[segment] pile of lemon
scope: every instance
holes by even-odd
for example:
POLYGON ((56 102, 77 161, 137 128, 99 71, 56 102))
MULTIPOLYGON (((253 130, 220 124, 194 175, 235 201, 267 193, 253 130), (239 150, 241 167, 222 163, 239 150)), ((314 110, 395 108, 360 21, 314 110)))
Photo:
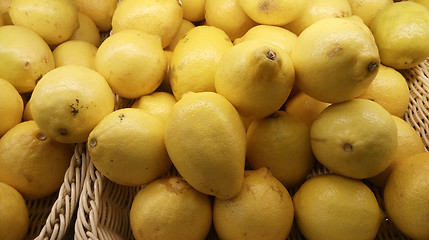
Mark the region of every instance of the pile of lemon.
POLYGON ((130 225, 136 239, 205 239, 212 228, 220 239, 286 239, 294 223, 307 239, 374 239, 386 218, 407 236, 417 239, 429 239, 429 155, 419 135, 403 118, 409 105, 408 83, 398 70, 415 67, 429 57, 429 1, 355 0, 88 0, 5 0, 0 5, 0 239, 23 239, 30 224, 25 200, 43 198, 58 191, 77 143, 85 142, 93 163, 102 174, 115 183, 128 186, 143 186, 135 198, 130 211, 130 225), (378 202, 369 185, 383 189, 384 202, 378 202), (317 163, 325 166, 331 172, 319 175, 312 172, 317 163), (133 104, 119 107, 119 102, 129 98, 133 104), (101 38, 100 32, 109 33, 105 40, 101 38))

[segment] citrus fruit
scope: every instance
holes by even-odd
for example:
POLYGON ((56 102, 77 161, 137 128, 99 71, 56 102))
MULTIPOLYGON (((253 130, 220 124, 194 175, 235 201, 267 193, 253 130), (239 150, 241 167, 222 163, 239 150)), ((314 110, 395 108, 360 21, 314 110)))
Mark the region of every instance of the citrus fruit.
POLYGON ((169 93, 165 92, 154 92, 154 93, 147 95, 141 97, 134 102, 132 106, 134 108, 138 108, 144 110, 149 113, 161 119, 165 123, 169 116, 172 109, 177 101, 173 95, 169 93))
POLYGON ((325 108, 331 104, 324 102, 320 101, 309 96, 303 92, 300 91, 293 96, 288 99, 285 104, 285 111, 304 122, 310 128, 313 122, 325 108))
POLYGON ((91 18, 97 27, 101 31, 108 31, 112 28, 111 24, 113 15, 119 0, 105 0, 101 1, 97 0, 74 0, 75 5, 76 4, 78 11, 86 15, 91 18))
POLYGON ((29 228, 30 222, 28 209, 25 201, 21 194, 16 190, 12 187, 4 183, 0 182, 0 212, 2 213, 0 216, 0 225, 2 226, 0 229, 0 238, 4 240, 9 240, 24 239, 29 228))
POLYGON ((4 134, 11 128, 17 124, 20 123, 23 115, 24 107, 23 99, 15 88, 9 82, 5 80, 0 78, 0 114, 1 118, 0 127, 0 138, 4 134))
POLYGON ((386 7, 394 2, 393 0, 348 0, 350 4, 352 14, 360 17, 363 21, 368 27, 370 26, 372 21, 379 12, 386 7))
POLYGON ((196 22, 204 20, 205 16, 204 17, 205 12, 205 8, 206 0, 180 0, 182 8, 183 8, 183 18, 187 20, 192 22, 196 22))
POLYGON ((166 50, 173 51, 177 44, 186 34, 189 30, 195 27, 195 25, 191 22, 185 19, 182 19, 182 22, 178 31, 172 40, 169 44, 165 49, 166 50))
POLYGON ((79 26, 73 33, 69 40, 79 40, 86 41, 92 44, 97 47, 100 45, 101 41, 100 31, 92 19, 86 15, 80 12, 78 12, 78 18, 79 26))
POLYGON ((59 45, 53 50, 53 54, 55 62, 55 66, 58 67, 71 64, 74 65, 79 65, 87 67, 95 70, 95 56, 97 51, 97 47, 90 43, 86 41, 80 40, 69 40, 64 42, 59 45))

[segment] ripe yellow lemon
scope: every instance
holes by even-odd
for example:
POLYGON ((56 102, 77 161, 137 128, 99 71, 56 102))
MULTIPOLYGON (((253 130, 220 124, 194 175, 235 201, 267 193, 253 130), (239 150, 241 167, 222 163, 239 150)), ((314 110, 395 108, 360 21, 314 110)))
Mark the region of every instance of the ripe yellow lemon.
POLYGON ((429 1, 427 0, 408 0, 411 1, 416 2, 423 5, 429 10, 429 1))
POLYGON ((114 96, 106 80, 97 72, 89 68, 76 65, 66 65, 55 69, 49 72, 39 81, 32 94, 30 101, 31 112, 34 119, 44 133, 59 142, 74 143, 86 141, 90 132, 98 123, 102 119, 114 110, 114 96))
POLYGON ((12 84, 5 80, 0 78, 0 114, 1 118, 0 127, 0 138, 4 134, 10 129, 14 126, 21 122, 22 116, 23 116, 24 106, 23 100, 18 91, 14 88, 12 84))
POLYGON ((8 25, 0 28, 0 67, 0 77, 10 82, 20 93, 31 92, 38 81, 43 75, 54 68, 55 64, 52 52, 51 50, 44 40, 33 31, 24 27, 12 25, 8 25))
POLYGON ((371 240, 375 238, 379 228, 383 219, 383 214, 378 204, 376 197, 369 187, 359 180, 352 179, 333 174, 326 174, 313 177, 303 183, 293 197, 295 213, 295 219, 300 232, 308 239, 313 239, 328 240, 332 239, 371 240))
POLYGON ((71 158, 74 152, 74 144, 65 144, 56 142, 42 131, 32 119, 21 123, 15 126, 4 135, 0 140, 0 181, 8 184, 16 189, 27 199, 39 199, 47 196, 59 190, 64 180, 64 175, 70 164, 71 158))
POLYGON ((277 179, 288 188, 294 187, 303 182, 306 177, 310 172, 313 166, 314 158, 311 148, 310 139, 310 128, 302 121, 283 111, 277 111, 276 113, 264 118, 255 120, 251 122, 247 130, 247 159, 249 166, 253 169, 257 169, 261 167, 268 167, 277 179))
POLYGON ((55 60, 56 67, 58 67, 71 64, 84 66, 95 70, 95 56, 97 51, 97 47, 90 43, 86 41, 80 40, 69 40, 58 45, 53 51, 53 55, 55 60))
POLYGON ((11 0, 9 10, 9 14, 13 24, 23 26, 31 29, 37 33, 40 36, 50 45, 60 44, 70 38, 73 33, 78 27, 79 23, 77 13, 77 8, 73 1, 74 0, 64 0, 60 1, 54 0, 11 0))
POLYGON ((177 100, 181 98, 183 94, 189 91, 197 92, 210 91, 215 92, 215 87, 214 85, 216 68, 219 61, 227 49, 231 48, 233 45, 231 41, 223 30, 212 26, 199 26, 190 30, 183 39, 179 41, 174 50, 172 55, 169 75, 172 91, 177 100))
POLYGON ((429 153, 425 152, 409 156, 398 164, 392 172, 387 181, 384 190, 384 203, 388 217, 399 230, 411 238, 416 239, 429 239, 429 230, 427 227, 429 224, 428 214, 429 215, 429 187, 429 179, 426 177, 429 170, 429 153))
POLYGON ((183 10, 180 4, 177 0, 129 0, 125 1, 120 1, 113 15, 112 22, 112 28, 113 32, 118 32, 127 29, 137 29, 147 33, 159 36, 161 40, 163 48, 169 45, 178 31, 181 25, 183 16, 183 10))
POLYGON ((370 26, 372 21, 379 12, 386 7, 394 2, 393 0, 348 0, 350 4, 352 14, 360 17, 368 27, 370 26))
POLYGON ((138 99, 133 103, 132 107, 142 109, 155 116, 161 119, 165 123, 170 114, 171 111, 177 101, 173 95, 169 93, 165 92, 155 92, 148 95, 143 96, 138 99))
POLYGON ((31 110, 29 106, 29 104, 30 106, 29 101, 25 104, 24 109, 24 110, 22 118, 23 121, 33 120, 31 113, 31 110))
POLYGON ((173 51, 177 44, 181 39, 185 37, 185 36, 189 30, 195 27, 195 25, 191 22, 185 19, 182 19, 182 22, 178 31, 170 43, 166 48, 163 48, 166 50, 173 51))
POLYGON ((378 67, 380 60, 376 43, 370 31, 362 21, 359 23, 356 19, 352 21, 345 18, 327 18, 318 21, 307 28, 300 34, 295 48, 292 53, 291 57, 295 67, 296 73, 296 86, 308 95, 318 100, 325 102, 340 102, 354 98, 363 93, 374 78, 378 71, 378 67))
POLYGON ((24 239, 29 228, 30 222, 28 209, 25 201, 21 194, 16 190, 12 187, 4 183, 0 182, 0 212, 3 214, 0 214, 0 225, 2 226, 0 229, 0 238, 4 240, 9 240, 24 239))
POLYGON ((0 13, 0 27, 5 25, 3 14, 0 13))
POLYGON ((128 29, 116 33, 107 38, 100 46, 97 51, 95 58, 95 65, 97 72, 104 76, 107 81, 114 92, 122 97, 129 98, 137 98, 154 92, 161 83, 166 73, 167 67, 167 60, 161 44, 160 40, 157 36, 133 29, 128 29))
POLYGON ((180 0, 182 8, 183 8, 183 18, 187 20, 192 22, 196 22, 204 20, 205 16, 205 8, 206 0, 180 0))
POLYGON ((310 132, 312 149, 315 156, 319 161, 329 169, 334 172, 348 177, 360 179, 371 177, 377 175, 389 166, 397 146, 397 130, 396 125, 390 114, 378 104, 372 101, 364 99, 355 99, 344 102, 333 104, 327 107, 312 124, 310 132))
POLYGON ((227 98, 237 109, 241 115, 255 119, 267 116, 276 111, 281 107, 288 97, 294 84, 295 73, 293 64, 288 54, 280 48, 275 45, 262 40, 249 40, 236 45, 226 51, 220 60, 216 70, 215 81, 215 86, 216 92, 227 98))
POLYGON ((378 47, 382 64, 397 69, 406 69, 414 67, 426 59, 429 55, 429 46, 427 43, 429 40, 429 10, 422 5, 415 2, 407 1, 401 1, 389 5, 379 12, 372 22, 370 28, 373 34, 378 47))
POLYGON ((101 41, 100 32, 98 28, 92 19, 86 15, 80 12, 78 12, 78 16, 79 26, 73 33, 69 40, 81 40, 86 41, 92 44, 97 47, 100 45, 101 41))
POLYGON ((173 52, 170 50, 164 50, 165 56, 166 54, 167 64, 167 68, 166 73, 160 85, 155 91, 164 92, 170 93, 173 94, 170 83, 170 77, 169 79, 170 73, 171 62, 172 54, 173 52))
POLYGON ((246 170, 244 174, 243 185, 239 194, 231 199, 224 200, 216 198, 213 204, 213 221, 216 232, 221 239, 262 239, 267 240, 282 239, 286 239, 291 229, 294 217, 294 211, 292 199, 287 190, 271 173, 267 168, 261 168, 257 170, 246 170))
POLYGON ((224 199, 230 198, 238 194, 241 189, 244 169, 246 150, 246 132, 240 117, 237 111, 229 101, 219 94, 212 92, 198 92, 200 93, 189 92, 184 95, 174 106, 166 123, 165 130, 165 142, 168 153, 174 165, 183 178, 198 191, 224 199))
POLYGON ((298 92, 292 97, 287 100, 285 106, 285 111, 304 122, 310 128, 313 122, 325 108, 331 104, 324 102, 320 101, 309 96, 303 92, 298 92))
POLYGON ((119 0, 105 0, 101 1, 97 0, 74 0, 75 5, 76 4, 78 11, 86 15, 91 18, 96 25, 100 31, 108 31, 112 28, 111 24, 113 15, 119 0))

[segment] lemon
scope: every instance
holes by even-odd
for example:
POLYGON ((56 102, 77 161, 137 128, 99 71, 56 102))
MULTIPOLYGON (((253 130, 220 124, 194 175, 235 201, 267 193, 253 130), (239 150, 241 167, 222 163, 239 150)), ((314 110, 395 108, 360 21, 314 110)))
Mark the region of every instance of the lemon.
POLYGON ((165 123, 169 116, 171 111, 174 106, 176 102, 175 98, 172 94, 165 92, 155 92, 148 95, 143 96, 138 99, 133 103, 132 108, 137 108, 142 109, 151 114, 161 119, 165 123))
POLYGON ((214 26, 223 30, 229 37, 233 41, 237 38, 242 36, 251 28, 257 24, 244 12, 238 0, 206 0, 205 11, 205 20, 207 25, 214 26))
POLYGON ((174 50, 172 55, 169 75, 170 83, 173 93, 177 100, 181 98, 183 94, 189 91, 197 92, 210 91, 214 92, 215 88, 214 83, 217 64, 227 49, 231 48, 233 45, 231 41, 223 30, 212 26, 197 26, 189 31, 184 38, 179 41, 174 50))
POLYGON ((383 215, 376 198, 374 194, 369 187, 359 180, 344 177, 334 174, 326 174, 313 177, 303 183, 293 197, 295 213, 295 219, 300 232, 308 239, 349 239, 370 240, 375 239, 377 233, 380 225, 383 219, 383 215))
POLYGON ((29 102, 28 100, 24 107, 24 111, 22 116, 22 120, 24 121, 33 120, 33 118, 31 114, 31 110, 29 106, 30 105, 29 102))
POLYGON ((288 99, 285 104, 285 111, 304 122, 310 128, 313 122, 320 114, 324 109, 330 105, 329 103, 323 102, 315 99, 309 96, 303 92, 299 92, 288 99))
POLYGON ((261 167, 268 167, 274 176, 284 185, 288 188, 292 188, 303 182, 306 177, 310 172, 313 166, 314 160, 310 142, 310 128, 302 121, 283 111, 278 111, 273 114, 264 118, 252 121, 249 126, 247 132, 247 162, 252 169, 257 169, 261 167))
POLYGON ((22 116, 23 116, 24 106, 23 100, 18 91, 14 88, 12 84, 5 80, 0 78, 0 114, 1 118, 0 127, 0 138, 4 134, 10 129, 14 126, 21 122, 22 116))
POLYGON ((120 1, 113 15, 112 22, 112 28, 113 32, 118 32, 127 29, 137 29, 147 33, 160 36, 163 48, 169 45, 175 36, 181 26, 183 15, 183 10, 178 1, 176 0, 127 0, 125 1, 120 1))
POLYGON ((101 1, 97 0, 74 0, 74 2, 77 7, 78 11, 86 15, 91 18, 98 28, 102 31, 107 31, 112 28, 111 24, 113 15, 119 1, 120 0, 105 0, 101 1))
POLYGON ((86 15, 82 13, 78 12, 78 18, 79 26, 73 33, 69 40, 81 40, 86 41, 92 44, 97 47, 100 45, 101 41, 100 32, 98 28, 92 19, 86 15))
POLYGON ((391 114, 399 117, 403 117, 408 109, 408 105, 410 101, 410 94, 407 81, 406 80, 401 73, 394 69, 383 65, 379 65, 379 70, 375 78, 368 87, 363 94, 357 97, 371 100, 376 102, 386 109, 391 114))
POLYGON ((161 83, 166 73, 167 67, 167 60, 164 52, 162 48, 160 39, 154 35, 143 32, 139 30, 129 29, 114 34, 107 38, 99 47, 95 57, 95 66, 97 71, 104 76, 107 81, 114 92, 122 97, 129 98, 138 98, 144 95, 152 93, 161 83))
POLYGON ((162 120, 140 109, 132 108, 124 108, 111 113, 101 120, 91 132, 88 138, 88 151, 94 165, 102 174, 112 181, 121 185, 134 186, 145 184, 159 177, 168 171, 171 165, 164 143, 164 126, 162 120))
POLYGON ((288 97, 294 84, 295 73, 293 64, 288 54, 275 45, 262 40, 249 40, 236 45, 225 52, 218 64, 215 77, 215 88, 217 92, 227 98, 237 109, 241 115, 255 119, 267 116, 276 111, 281 107, 288 97))
POLYGON ((180 0, 182 8, 183 8, 183 18, 187 20, 192 22, 196 22, 204 20, 205 16, 205 8, 206 0, 180 0))
POLYGON ((165 130, 165 144, 169 155, 173 164, 186 181, 197 190, 203 193, 225 199, 233 197, 240 192, 243 177, 246 151, 246 132, 240 117, 237 111, 230 102, 220 95, 213 92, 198 92, 200 93, 189 92, 184 95, 174 106, 166 123, 165 130))
POLYGON ((0 140, 0 181, 8 184, 16 189, 27 199, 39 199, 50 195, 59 190, 64 180, 64 175, 70 164, 71 158, 74 152, 74 144, 65 144, 56 142, 42 131, 32 119, 18 124, 6 133, 0 140))
POLYGON ((316 158, 329 169, 334 172, 348 177, 360 179, 371 177, 377 175, 389 166, 397 146, 397 130, 396 125, 390 114, 382 107, 378 104, 372 101, 364 99, 355 99, 344 102, 333 104, 327 107, 312 124, 310 132, 312 150, 316 158))
POLYGON ((427 227, 429 224, 429 220, 427 217, 429 214, 428 203, 429 205, 429 179, 426 177, 429 170, 429 153, 425 152, 409 156, 396 166, 387 180, 384 191, 384 203, 388 217, 399 230, 408 236, 414 239, 429 239, 429 230, 427 227))
POLYGON ((427 8, 425 9, 428 9, 429 11, 429 1, 427 0, 407 0, 410 1, 416 2, 420 4, 421 4, 427 8))
POLYGON ((16 190, 12 187, 4 183, 0 182, 0 212, 2 213, 0 216, 0 225, 2 226, 0 229, 0 238, 4 240, 9 240, 24 239, 29 228, 30 222, 28 209, 25 201, 21 194, 16 190))
POLYGON ((244 174, 243 185, 239 194, 231 199, 224 200, 216 198, 213 204, 213 219, 214 227, 220 239, 262 239, 267 240, 282 239, 286 239, 291 229, 294 217, 294 211, 292 199, 287 190, 271 173, 267 168, 261 168, 256 170, 246 170, 244 174))
POLYGON ((13 25, 8 25, 6 26, 0 27, 0 67, 0 77, 10 82, 20 93, 31 92, 39 79, 46 73, 54 68, 55 64, 52 52, 51 50, 44 40, 34 32, 27 28, 13 25))
POLYGON ((145 239, 175 239, 198 240, 205 239, 209 232, 211 227, 212 217, 212 209, 210 199, 208 196, 197 191, 181 178, 174 176, 169 176, 153 181, 142 188, 138 193, 133 200, 130 213, 130 222, 133 233, 136 240, 145 239))
POLYGON ((292 53, 291 57, 295 67, 296 73, 296 86, 308 95, 318 100, 325 102, 342 102, 356 97, 363 93, 375 77, 378 71, 378 67, 380 60, 376 43, 369 29, 359 19, 349 20, 345 18, 327 18, 318 21, 307 28, 300 34, 295 48, 292 53))
POLYGON ((281 26, 286 24, 290 22, 296 18, 300 15, 307 1, 301 0, 239 0, 240 3, 245 13, 252 19, 256 22, 260 24, 274 25, 281 26))
POLYGON ((164 50, 165 56, 166 54, 167 64, 167 69, 164 77, 160 85, 156 90, 156 91, 165 92, 173 94, 172 91, 170 83, 170 77, 169 79, 170 74, 171 60, 173 52, 170 50, 164 50))
POLYGON ((114 96, 106 80, 97 72, 89 68, 76 65, 66 65, 55 69, 49 72, 39 81, 32 94, 30 102, 31 113, 35 121, 46 135, 59 142, 74 143, 86 141, 90 132, 98 123, 102 119, 114 110, 114 96))
POLYGON ((397 129, 398 144, 394 154, 390 165, 385 170, 373 177, 369 178, 369 181, 380 187, 384 187, 387 180, 389 176, 393 170, 402 160, 409 156, 416 154, 421 153, 426 151, 425 146, 420 136, 416 130, 407 122, 401 118, 393 116, 397 129))
POLYGON ((60 44, 68 39, 78 27, 79 23, 78 19, 76 6, 72 0, 64 0, 60 1, 56 0, 11 0, 10 5, 9 14, 13 24, 30 28, 40 36, 50 45, 60 44))
POLYGON ((370 26, 372 21, 379 12, 386 7, 394 2, 393 0, 348 0, 350 4, 352 14, 360 17, 368 27, 370 26))
POLYGON ((295 19, 289 23, 284 26, 287 29, 298 35, 300 35, 302 31, 311 25, 319 20, 327 18, 337 18, 348 17, 352 15, 351 8, 348 0, 310 0, 305 6, 300 15, 295 19))
POLYGON ((184 37, 189 30, 195 27, 195 25, 191 22, 185 19, 182 19, 182 23, 178 31, 171 42, 170 43, 165 49, 166 50, 173 51, 178 42, 184 37))
POLYGON ((5 25, 3 14, 0 14, 0 27, 5 25))
POLYGON ((379 12, 372 22, 370 28, 373 34, 378 47, 382 64, 397 69, 406 69, 414 67, 426 59, 429 55, 429 47, 427 43, 429 39, 429 10, 422 5, 415 2, 408 1, 392 3, 379 12))
POLYGON ((69 40, 62 43, 53 50, 53 54, 55 62, 56 67, 58 67, 71 64, 84 66, 95 70, 95 56, 97 51, 97 47, 90 43, 86 41, 80 40, 69 40))
POLYGON ((248 40, 258 40, 256 39, 264 40, 276 45, 287 52, 290 55, 295 46, 297 39, 297 35, 284 28, 276 26, 266 25, 257 25, 249 29, 241 38, 237 38, 233 41, 234 45, 242 42, 248 40))

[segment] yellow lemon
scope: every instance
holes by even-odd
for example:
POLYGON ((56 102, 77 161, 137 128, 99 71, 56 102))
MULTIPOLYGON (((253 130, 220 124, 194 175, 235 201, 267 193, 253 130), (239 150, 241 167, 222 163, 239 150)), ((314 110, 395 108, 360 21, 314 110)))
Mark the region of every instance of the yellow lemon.
POLYGON ((164 143, 164 126, 162 120, 140 109, 132 108, 125 108, 114 111, 101 120, 91 132, 88 138, 88 150, 95 167, 105 176, 112 181, 121 185, 136 186, 145 184, 159 177, 168 171, 171 165, 164 143))
POLYGON ((156 90, 156 91, 165 92, 173 94, 172 91, 170 83, 170 77, 169 79, 170 74, 171 60, 173 52, 170 50, 164 50, 165 56, 166 54, 167 64, 167 68, 166 73, 160 85, 156 90))
POLYGON ((237 109, 241 115, 255 119, 267 116, 276 111, 281 107, 288 97, 294 84, 295 73, 293 64, 288 54, 275 45, 262 40, 251 40, 235 45, 224 53, 218 64, 215 77, 215 86, 216 92, 227 98, 237 109))
POLYGON ((214 26, 219 28, 223 30, 229 37, 233 41, 237 38, 242 36, 251 28, 257 24, 244 12, 238 0, 206 0, 205 11, 205 20, 207 25, 214 26))
POLYGON ((95 70, 95 56, 97 51, 97 47, 90 43, 86 41, 80 40, 69 40, 64 42, 58 46, 53 50, 53 54, 55 62, 56 67, 58 67, 71 64, 84 66, 95 70))
POLYGON ((420 136, 417 132, 409 123, 402 119, 396 116, 392 116, 397 128, 398 143, 390 165, 385 170, 373 177, 368 180, 380 187, 384 187, 387 180, 389 176, 393 170, 402 160, 409 156, 416 154, 421 153, 426 151, 425 146, 420 136))
POLYGON ((223 199, 231 198, 240 192, 243 177, 246 151, 246 132, 240 117, 237 111, 230 102, 220 95, 213 92, 201 92, 197 93, 189 92, 184 95, 174 106, 166 123, 165 130, 165 142, 168 153, 174 165, 180 174, 187 182, 197 190, 203 193, 223 199))
POLYGON ((23 116, 24 106, 23 100, 21 96, 15 88, 9 82, 5 80, 0 78, 0 114, 1 118, 0 127, 0 138, 4 134, 10 129, 14 126, 21 122, 22 116, 23 116))
POLYGON ((379 65, 379 70, 375 78, 368 87, 363 94, 357 97, 371 100, 376 102, 386 109, 391 114, 399 117, 403 117, 408 109, 408 105, 410 101, 410 94, 407 81, 406 80, 401 73, 394 69, 383 65, 379 65))
POLYGON ((318 100, 325 102, 342 102, 356 97, 363 93, 375 77, 378 71, 378 67, 380 60, 376 43, 370 31, 362 21, 359 24, 358 19, 351 21, 344 18, 327 18, 318 21, 307 28, 300 34, 295 48, 292 53, 291 57, 295 67, 296 73, 296 86, 308 95, 318 100))
POLYGON ((375 196, 369 187, 359 180, 352 179, 333 174, 326 174, 313 177, 303 183, 293 197, 295 213, 295 219, 300 232, 308 239, 313 239, 328 240, 334 239, 367 240, 375 239, 383 218, 382 212, 375 196))
POLYGON ((9 14, 11 19, 14 24, 30 28, 45 40, 50 45, 60 44, 68 39, 78 27, 79 23, 78 19, 76 6, 72 0, 64 0, 60 1, 54 0, 11 0, 10 5, 9 14))
POLYGON ((233 44, 224 31, 218 28, 211 26, 199 26, 190 30, 183 39, 179 41, 174 50, 172 55, 169 75, 170 83, 173 93, 177 100, 181 98, 183 94, 189 91, 197 92, 210 91, 215 91, 214 81, 217 64, 227 49, 231 48, 233 44))
POLYGON ((370 26, 372 21, 379 12, 386 7, 394 2, 393 0, 348 0, 350 4, 352 14, 360 17, 368 27, 370 26))
POLYGON ((244 11, 251 18, 255 21, 260 24, 274 25, 281 26, 286 24, 290 22, 296 18, 300 15, 307 1, 301 0, 239 0, 240 3, 244 11))
POLYGON ((25 104, 24 109, 24 110, 22 118, 23 121, 33 120, 33 118, 31 114, 31 110, 29 106, 29 104, 30 106, 29 101, 25 104))
POLYGON ((287 100, 285 104, 285 111, 304 122, 310 128, 313 122, 325 108, 331 104, 324 102, 320 101, 309 96, 303 92, 299 92, 287 100))
POLYGON ((39 81, 32 94, 30 101, 31 114, 36 122, 44 133, 59 142, 74 143, 86 141, 90 132, 98 123, 102 119, 114 110, 114 96, 106 80, 97 72, 89 68, 76 65, 66 65, 55 69, 49 72, 39 81))
POLYGON ((127 29, 137 29, 147 33, 160 36, 163 48, 169 45, 175 36, 181 26, 183 15, 183 10, 178 1, 176 0, 127 0, 125 1, 120 1, 113 15, 112 22, 112 28, 113 32, 118 32, 127 29))
POLYGON ((427 0, 408 0, 411 1, 416 2, 425 6, 427 10, 428 9, 429 11, 429 1, 427 0))
POLYGON ((0 27, 5 25, 4 19, 3 18, 3 14, 0 14, 0 27))
POLYGON ((3 0, 1 1, 0 2, 0 13, 1 17, 0 18, 2 18, 4 26, 5 25, 10 25, 14 24, 12 23, 9 15, 9 11, 10 1, 12 0, 3 0))
POLYGON ((9 25, 0 27, 0 67, 0 77, 10 82, 20 93, 31 92, 36 84, 37 81, 46 73, 54 68, 55 64, 52 52, 51 50, 44 40, 34 32, 27 28, 13 25, 9 25))
POLYGON ((426 59, 429 55, 429 45, 427 44, 429 40, 429 10, 422 5, 415 2, 407 1, 402 2, 396 2, 389 5, 379 12, 372 22, 370 28, 373 34, 378 47, 382 64, 397 69, 406 69, 414 67, 426 59))
POLYGON ((292 199, 287 190, 271 173, 267 168, 261 168, 257 170, 246 170, 244 174, 243 185, 239 194, 231 199, 224 200, 215 198, 213 205, 213 219, 214 227, 220 239, 262 239, 267 240, 286 239, 291 229, 294 217, 294 211, 292 199))
POLYGON ((268 167, 274 176, 288 188, 294 187, 303 182, 306 177, 310 172, 313 167, 314 159, 310 142, 310 128, 302 121, 283 111, 277 111, 276 113, 264 118, 252 121, 249 126, 247 132, 247 162, 252 169, 257 169, 261 167, 268 167))
POLYGON ((196 22, 204 20, 205 16, 205 8, 206 0, 180 0, 182 8, 183 8, 183 18, 192 22, 196 22))
POLYGON ((155 116, 159 118, 165 123, 168 117, 169 117, 170 113, 176 102, 175 98, 172 94, 165 92, 155 92, 148 95, 143 96, 138 99, 133 103, 132 108, 137 108, 142 109, 155 116))
POLYGON ((12 187, 4 183, 0 182, 0 212, 2 213, 0 216, 0 225, 2 226, 0 229, 0 238, 4 240, 9 240, 24 239, 29 228, 30 222, 28 209, 25 201, 21 194, 16 190, 12 187))
POLYGON ((190 30, 196 26, 191 22, 189 20, 183 19, 182 18, 182 22, 178 31, 170 43, 165 49, 166 50, 173 51, 177 44, 181 39, 185 37, 186 33, 190 30))
POLYGON ((102 31, 108 31, 112 28, 111 24, 113 15, 119 1, 120 0, 105 0, 101 1, 97 0, 74 0, 74 2, 77 7, 78 11, 86 15, 91 18, 98 28, 102 31))
POLYGON ((171 176, 156 180, 143 187, 138 193, 133 200, 130 213, 130 222, 133 233, 136 240, 164 239, 193 240, 198 240, 205 239, 210 230, 212 221, 212 210, 210 198, 208 196, 197 191, 181 178, 175 176, 171 176))
POLYGON ((78 16, 79 26, 73 33, 69 40, 81 40, 86 41, 92 44, 97 47, 100 45, 101 41, 100 32, 98 28, 92 19, 86 15, 82 13, 78 12, 78 16))
POLYGON ((397 130, 396 125, 390 114, 378 104, 372 101, 364 99, 355 99, 344 102, 333 104, 327 107, 312 124, 310 133, 312 150, 316 158, 325 166, 329 169, 334 172, 348 177, 360 179, 371 177, 377 175, 389 166, 397 146, 397 130))
POLYGON ((23 122, 15 126, 4 135, 0 140, 0 181, 8 184, 16 189, 27 199, 39 199, 47 196, 59 190, 64 180, 64 175, 70 164, 71 158, 74 152, 74 144, 65 144, 56 142, 42 131, 33 120, 23 122))
POLYGON ((290 55, 295 46, 297 39, 297 35, 284 28, 276 26, 268 25, 257 25, 249 29, 242 37, 234 39, 234 45, 242 42, 248 40, 258 40, 256 39, 264 40, 276 45, 287 52, 290 55))
POLYGON ((398 164, 392 172, 387 181, 384 190, 384 203, 388 217, 399 230, 411 238, 416 239, 429 239, 429 230, 427 227, 429 224, 428 214, 429 216, 429 179, 426 177, 429 170, 429 153, 425 152, 409 156, 398 164))
POLYGON ((149 94, 156 90, 161 83, 166 73, 167 67, 167 61, 166 56, 162 48, 160 39, 157 36, 133 29, 128 29, 114 34, 107 38, 99 47, 95 57, 95 66, 97 71, 104 76, 107 81, 114 92, 122 97, 129 98, 138 98, 144 95, 149 94))

